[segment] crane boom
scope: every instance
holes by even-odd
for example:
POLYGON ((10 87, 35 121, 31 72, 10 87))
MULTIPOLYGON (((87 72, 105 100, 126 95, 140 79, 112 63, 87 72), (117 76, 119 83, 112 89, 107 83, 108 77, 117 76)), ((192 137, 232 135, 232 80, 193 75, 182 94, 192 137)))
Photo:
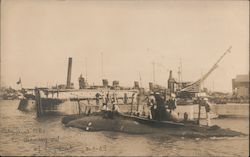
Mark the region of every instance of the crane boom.
POLYGON ((230 46, 224 53, 218 60, 215 64, 216 65, 223 59, 226 54, 231 52, 231 50, 232 46, 230 46))
POLYGON ((227 53, 231 52, 231 50, 232 46, 230 46, 223 54, 216 62, 212 67, 204 76, 193 83, 192 83, 186 87, 185 86, 182 90, 181 88, 181 91, 186 91, 197 92, 197 88, 199 88, 201 83, 215 70, 218 66, 218 63, 224 58, 227 53))

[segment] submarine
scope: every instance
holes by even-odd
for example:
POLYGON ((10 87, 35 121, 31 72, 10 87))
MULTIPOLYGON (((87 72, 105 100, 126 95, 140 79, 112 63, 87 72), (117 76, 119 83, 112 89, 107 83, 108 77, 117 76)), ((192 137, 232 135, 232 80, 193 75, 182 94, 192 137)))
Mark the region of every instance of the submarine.
POLYGON ((246 134, 228 129, 224 129, 216 125, 211 126, 201 125, 196 124, 192 121, 182 122, 158 121, 130 115, 128 114, 122 114, 117 112, 107 111, 102 111, 100 112, 94 112, 90 114, 74 115, 66 116, 62 118, 62 124, 66 127, 77 128, 87 132, 104 131, 120 132, 124 133, 133 134, 160 134, 183 137, 192 138, 200 138, 221 137, 226 137, 243 136, 246 134))

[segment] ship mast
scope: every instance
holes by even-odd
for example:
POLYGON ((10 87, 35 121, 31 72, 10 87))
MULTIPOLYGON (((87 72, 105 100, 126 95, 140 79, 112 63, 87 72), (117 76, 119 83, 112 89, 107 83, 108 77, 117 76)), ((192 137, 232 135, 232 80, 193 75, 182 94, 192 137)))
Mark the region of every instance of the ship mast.
POLYGON ((180 64, 178 68, 178 89, 180 90, 182 87, 182 61, 180 57, 180 64))
POLYGON ((151 63, 153 64, 153 82, 155 85, 155 62, 151 63))
POLYGON ((182 77, 182 59, 180 57, 180 79, 181 83, 183 78, 182 77))
POLYGON ((86 82, 87 80, 87 58, 85 56, 85 72, 86 82))
POLYGON ((103 52, 101 52, 101 78, 105 77, 103 75, 103 52))
POLYGON ((139 73, 139 77, 140 83, 140 87, 142 87, 142 81, 140 71, 139 73))
POLYGON ((178 68, 178 89, 182 88, 181 87, 181 83, 180 76, 181 75, 180 66, 178 68))

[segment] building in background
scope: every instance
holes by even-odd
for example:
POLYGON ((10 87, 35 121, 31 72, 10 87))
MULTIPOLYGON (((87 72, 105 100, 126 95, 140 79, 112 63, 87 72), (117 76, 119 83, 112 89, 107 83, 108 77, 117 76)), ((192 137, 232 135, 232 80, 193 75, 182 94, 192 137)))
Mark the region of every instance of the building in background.
POLYGON ((249 75, 245 74, 246 75, 237 75, 236 78, 232 79, 232 85, 233 95, 237 96, 238 97, 248 97, 249 95, 249 75))

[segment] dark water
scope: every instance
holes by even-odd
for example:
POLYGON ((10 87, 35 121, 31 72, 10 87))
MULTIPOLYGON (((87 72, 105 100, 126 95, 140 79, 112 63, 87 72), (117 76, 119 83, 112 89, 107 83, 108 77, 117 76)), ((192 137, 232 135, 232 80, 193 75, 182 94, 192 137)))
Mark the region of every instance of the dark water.
MULTIPOLYGON (((133 155, 140 156, 249 156, 249 136, 224 138, 219 138, 199 139, 168 136, 163 133, 155 135, 134 135, 122 133, 108 132, 87 132, 77 129, 64 127, 61 123, 61 117, 48 117, 41 119, 36 119, 36 115, 33 113, 27 113, 17 110, 18 101, 0 101, 0 144, 0 155, 55 155, 66 156, 70 155, 77 156, 88 156, 92 155, 97 156, 103 155, 112 156, 116 155, 125 156, 133 155)), ((220 119, 212 120, 212 123, 220 126, 224 128, 228 128, 245 133, 249 135, 249 125, 248 118, 226 118, 224 119, 220 119)))

